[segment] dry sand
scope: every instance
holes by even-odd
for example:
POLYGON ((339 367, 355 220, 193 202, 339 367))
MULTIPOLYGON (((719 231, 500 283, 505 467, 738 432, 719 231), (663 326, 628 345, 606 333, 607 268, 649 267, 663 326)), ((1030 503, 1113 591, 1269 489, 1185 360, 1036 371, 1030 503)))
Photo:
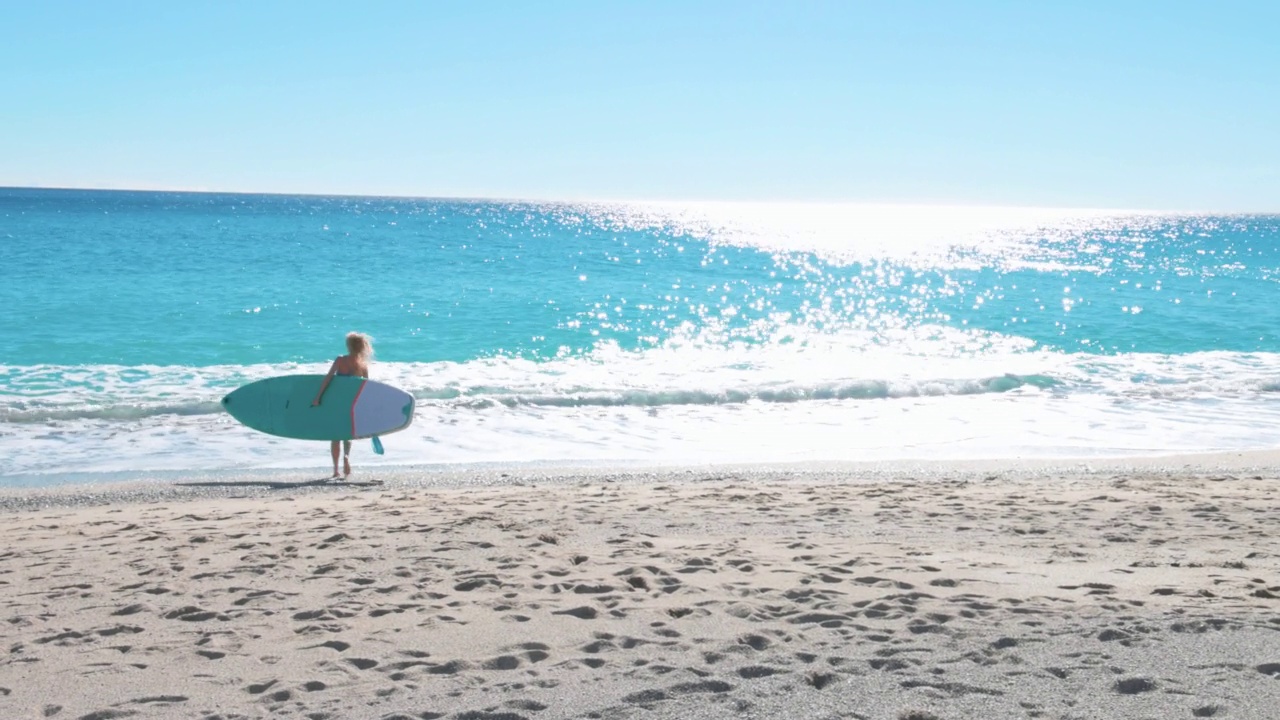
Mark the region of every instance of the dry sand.
POLYGON ((563 718, 866 718, 901 720, 977 718, 1280 718, 1280 515, 1276 475, 1182 469, 1064 472, 968 468, 930 472, 702 470, 556 477, 498 473, 431 486, 432 477, 384 473, 387 482, 326 486, 269 479, 123 490, 8 493, 0 516, 0 718, 234 718, 532 720, 563 718))

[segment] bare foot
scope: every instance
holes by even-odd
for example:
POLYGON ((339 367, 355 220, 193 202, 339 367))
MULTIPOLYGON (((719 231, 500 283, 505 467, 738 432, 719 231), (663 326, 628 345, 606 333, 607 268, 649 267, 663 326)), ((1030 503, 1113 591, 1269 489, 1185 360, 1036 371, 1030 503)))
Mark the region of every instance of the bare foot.
POLYGON ((344 457, 343 464, 343 477, 349 476, 352 472, 350 464, 348 458, 344 457))

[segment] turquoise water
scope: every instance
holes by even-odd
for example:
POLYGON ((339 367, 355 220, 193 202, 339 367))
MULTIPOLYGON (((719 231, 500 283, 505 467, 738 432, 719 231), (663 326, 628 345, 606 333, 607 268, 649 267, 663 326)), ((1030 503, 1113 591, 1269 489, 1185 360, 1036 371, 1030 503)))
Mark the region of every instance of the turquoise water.
POLYGON ((419 398, 418 418, 377 463, 440 463, 551 461, 677 462, 928 457, 1070 456, 1275 447, 1267 429, 1280 379, 1280 217, 987 209, 737 204, 541 203, 408 199, 0 189, 0 242, 6 250, 5 281, 0 287, 0 455, 9 457, 0 477, 25 478, 123 470, 322 466, 328 459, 312 445, 254 435, 219 412, 218 397, 246 381, 284 372, 322 371, 352 328, 375 337, 376 376, 407 388, 419 398))

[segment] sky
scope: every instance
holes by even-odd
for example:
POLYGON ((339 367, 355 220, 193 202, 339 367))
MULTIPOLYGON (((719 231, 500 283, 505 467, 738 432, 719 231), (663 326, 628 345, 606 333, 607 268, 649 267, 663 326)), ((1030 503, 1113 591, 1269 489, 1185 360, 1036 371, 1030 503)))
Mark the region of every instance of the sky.
POLYGON ((1280 2, 913 1, 421 0, 416 2, 44 0, 0 4, 0 186, 87 187, 488 198, 893 203, 1269 212, 1280 209, 1280 2))

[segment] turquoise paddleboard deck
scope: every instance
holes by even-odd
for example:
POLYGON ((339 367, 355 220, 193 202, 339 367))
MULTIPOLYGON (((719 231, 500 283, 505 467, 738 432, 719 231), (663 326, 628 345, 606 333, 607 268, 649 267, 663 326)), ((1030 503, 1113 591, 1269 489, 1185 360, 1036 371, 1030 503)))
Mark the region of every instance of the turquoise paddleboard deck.
POLYGON ((272 377, 242 386, 223 398, 222 407, 241 423, 256 430, 281 437, 308 440, 354 440, 389 434, 407 428, 412 421, 415 405, 414 398, 403 390, 378 382, 352 376, 333 376, 319 406, 311 406, 325 376, 317 374, 272 377))

